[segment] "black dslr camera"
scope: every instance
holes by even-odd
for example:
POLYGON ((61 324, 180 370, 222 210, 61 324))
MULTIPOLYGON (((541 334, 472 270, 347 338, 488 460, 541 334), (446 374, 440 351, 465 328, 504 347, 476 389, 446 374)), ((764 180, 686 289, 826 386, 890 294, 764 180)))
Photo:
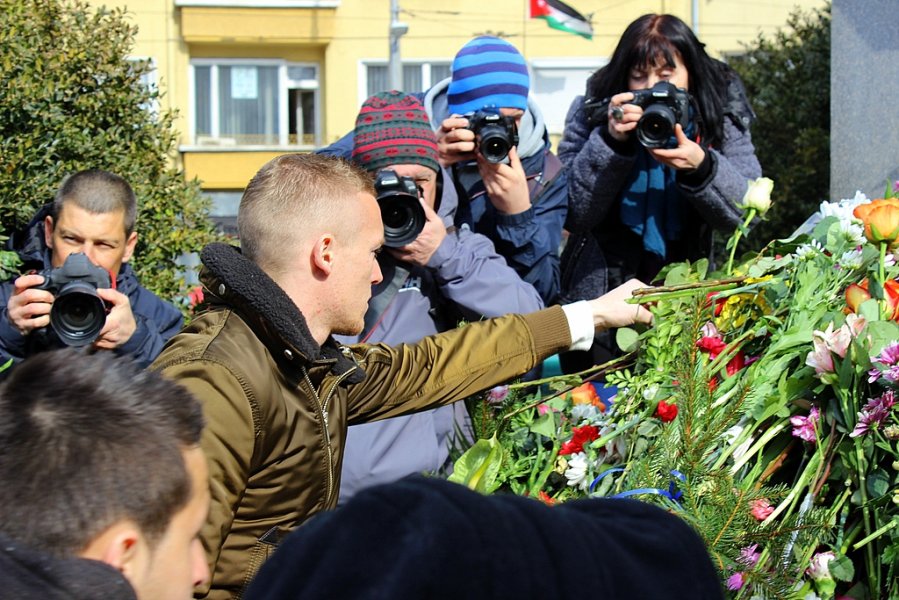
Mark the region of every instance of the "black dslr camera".
POLYGON ((426 221, 426 216, 419 200, 420 190, 412 177, 398 176, 394 170, 385 169, 378 172, 376 176, 375 187, 384 227, 385 241, 383 245, 394 248, 404 246, 414 241, 421 232, 426 221))
POLYGON ((56 335, 63 344, 74 347, 85 346, 96 340, 106 321, 107 310, 104 302, 96 292, 97 288, 111 288, 110 275, 106 270, 93 264, 84 253, 71 253, 61 267, 40 272, 44 279, 43 283, 33 287, 50 291, 55 297, 50 312, 50 324, 56 335))
MULTIPOLYGON (((677 87, 667 81, 660 81, 651 88, 633 91, 634 98, 626 103, 640 106, 645 110, 637 124, 636 137, 645 148, 673 148, 677 146, 674 130, 677 123, 681 124, 686 133, 691 129, 691 95, 685 90, 677 87)), ((587 99, 584 106, 589 124, 595 126, 606 122, 610 99, 601 100, 587 99)))
POLYGON ((519 140, 517 128, 514 117, 501 115, 495 110, 483 110, 465 115, 469 122, 468 128, 475 133, 477 147, 481 155, 488 161, 492 163, 500 163, 506 159, 511 148, 518 145, 519 140))

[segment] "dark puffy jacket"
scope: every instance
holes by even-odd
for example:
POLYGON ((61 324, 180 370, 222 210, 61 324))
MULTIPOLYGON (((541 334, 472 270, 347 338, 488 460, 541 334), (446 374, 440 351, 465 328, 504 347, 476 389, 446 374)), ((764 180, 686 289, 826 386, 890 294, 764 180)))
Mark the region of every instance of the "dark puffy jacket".
MULTIPOLYGON (((116 289, 128 297, 137 327, 131 338, 113 352, 119 355, 132 357, 143 366, 148 366, 160 352, 166 341, 179 331, 183 323, 183 315, 173 304, 164 301, 140 285, 130 265, 124 263, 121 268, 116 279, 116 289)), ((23 335, 10 323, 7 313, 7 304, 14 290, 13 279, 0 284, 0 365, 12 358, 14 365, 33 353, 53 347, 54 342, 47 336, 23 335)), ((51 268, 50 251, 45 244, 43 224, 44 218, 49 212, 49 205, 41 209, 24 230, 11 237, 8 248, 17 252, 23 262, 22 270, 42 271, 51 268)))

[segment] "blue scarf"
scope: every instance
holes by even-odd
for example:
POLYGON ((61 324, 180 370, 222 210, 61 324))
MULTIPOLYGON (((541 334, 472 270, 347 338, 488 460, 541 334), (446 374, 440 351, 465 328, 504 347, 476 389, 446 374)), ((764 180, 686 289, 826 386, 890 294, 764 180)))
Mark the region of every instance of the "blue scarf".
POLYGON ((636 234, 642 237, 644 250, 666 259, 666 242, 679 240, 681 236, 681 198, 675 184, 675 170, 663 165, 655 160, 641 145, 637 151, 637 159, 621 194, 620 216, 622 223, 636 234))

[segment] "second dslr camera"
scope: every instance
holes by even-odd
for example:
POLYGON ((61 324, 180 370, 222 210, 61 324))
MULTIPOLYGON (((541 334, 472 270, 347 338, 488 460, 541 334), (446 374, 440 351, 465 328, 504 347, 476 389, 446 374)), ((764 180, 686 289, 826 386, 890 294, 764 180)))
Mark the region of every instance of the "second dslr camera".
POLYGON ((385 169, 378 172, 376 176, 375 187, 382 220, 384 225, 385 246, 395 248, 407 245, 416 239, 423 229, 426 219, 424 210, 420 203, 420 189, 416 184, 413 178, 399 175, 391 169, 385 169))
POLYGON ((468 128, 475 134, 478 151, 490 163, 500 163, 505 160, 513 146, 517 146, 519 139, 515 117, 502 115, 497 111, 487 109, 465 115, 469 122, 468 128))
MULTIPOLYGON (((644 110, 635 130, 637 138, 645 148, 676 148, 675 125, 680 123, 686 135, 690 136, 689 131, 692 131, 691 96, 686 90, 677 87, 667 81, 659 81, 652 88, 632 91, 634 98, 626 103, 641 106, 644 110)), ((589 123, 593 126, 606 122, 610 99, 599 100, 587 99, 584 106, 589 123)))
POLYGON ((101 267, 94 265, 84 253, 71 253, 61 267, 46 270, 38 273, 44 277, 44 282, 34 288, 50 291, 55 296, 50 312, 50 327, 64 345, 76 347, 88 345, 96 340, 106 321, 107 311, 105 303, 96 292, 97 288, 111 288, 111 281, 109 273, 101 267))

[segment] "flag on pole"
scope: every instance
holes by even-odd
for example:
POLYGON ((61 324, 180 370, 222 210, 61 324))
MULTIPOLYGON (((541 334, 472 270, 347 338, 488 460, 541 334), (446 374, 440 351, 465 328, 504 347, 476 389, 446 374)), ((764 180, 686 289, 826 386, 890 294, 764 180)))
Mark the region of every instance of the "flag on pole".
POLYGON ((545 19, 551 28, 579 35, 589 40, 592 40, 593 30, 588 19, 572 7, 559 0, 530 0, 530 18, 540 18, 545 19))

